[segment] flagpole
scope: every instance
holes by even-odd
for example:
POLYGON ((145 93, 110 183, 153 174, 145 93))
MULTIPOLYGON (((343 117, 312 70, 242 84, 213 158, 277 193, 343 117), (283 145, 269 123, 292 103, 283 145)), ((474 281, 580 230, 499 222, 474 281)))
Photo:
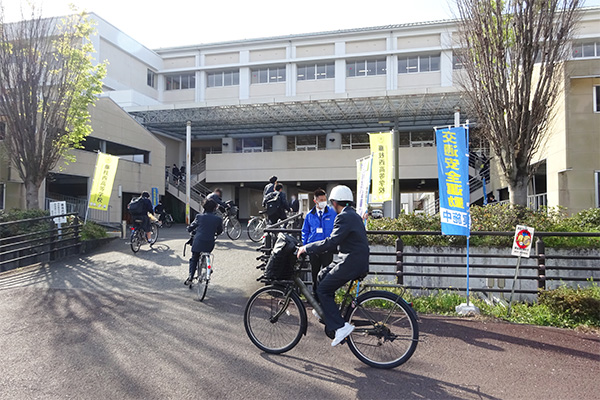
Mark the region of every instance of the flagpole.
MULTIPOLYGON (((89 212, 89 204, 91 200, 91 194, 93 183, 93 179, 95 178, 92 178, 92 182, 89 186, 88 196, 88 200, 86 206, 86 210, 84 218, 84 224, 87 223, 87 220, 89 212)), ((97 155, 96 166, 94 170, 95 171, 98 164, 98 160, 100 155, 100 151, 97 151, 97 155)), ((94 175, 95 177, 95 173, 94 171, 94 175)))

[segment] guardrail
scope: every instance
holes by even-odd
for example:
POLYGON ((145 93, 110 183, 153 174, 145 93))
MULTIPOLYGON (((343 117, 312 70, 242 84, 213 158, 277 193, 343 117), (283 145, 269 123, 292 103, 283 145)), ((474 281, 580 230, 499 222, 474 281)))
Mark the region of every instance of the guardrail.
MULTIPOLYGON (((528 298, 535 297, 540 290, 550 289, 563 284, 575 285, 591 280, 600 281, 600 250, 592 250, 578 254, 570 253, 566 251, 546 248, 544 237, 600 237, 599 233, 535 232, 536 244, 529 259, 522 259, 517 275, 517 258, 511 255, 511 248, 471 247, 469 254, 470 290, 487 294, 496 293, 508 293, 512 291, 513 281, 519 285, 513 292, 528 298)), ((439 236, 442 232, 422 231, 366 231, 371 235, 392 235, 397 237, 395 244, 391 249, 381 246, 385 251, 374 250, 377 246, 373 246, 370 255, 370 276, 389 280, 389 285, 418 290, 451 290, 466 291, 466 249, 462 247, 406 247, 401 237, 419 235, 439 236)), ((260 249, 263 253, 262 261, 267 260, 273 245, 272 235, 267 235, 265 242, 260 249)), ((273 234, 284 232, 299 236, 301 231, 297 229, 279 229, 271 225, 265 231, 273 234)), ((472 232, 471 236, 514 236, 514 232, 472 232)))
POLYGON ((80 243, 80 234, 82 225, 76 213, 68 213, 63 215, 43 217, 0 223, 0 272, 17 268, 41 262, 48 262, 67 255, 79 252, 80 243), (58 217, 66 217, 72 221, 59 227, 53 221, 58 217))

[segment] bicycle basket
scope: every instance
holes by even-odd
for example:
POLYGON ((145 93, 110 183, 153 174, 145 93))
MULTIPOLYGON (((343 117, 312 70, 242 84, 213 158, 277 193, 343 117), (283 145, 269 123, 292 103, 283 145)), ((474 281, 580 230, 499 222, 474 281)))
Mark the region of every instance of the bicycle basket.
POLYGON ((294 254, 294 250, 299 244, 298 240, 290 234, 278 233, 277 240, 273 248, 272 252, 265 269, 265 278, 272 280, 286 280, 291 278, 293 274, 293 268, 296 261, 296 257, 294 254))
POLYGON ((228 216, 237 216, 238 211, 238 207, 236 206, 231 206, 228 210, 228 216))

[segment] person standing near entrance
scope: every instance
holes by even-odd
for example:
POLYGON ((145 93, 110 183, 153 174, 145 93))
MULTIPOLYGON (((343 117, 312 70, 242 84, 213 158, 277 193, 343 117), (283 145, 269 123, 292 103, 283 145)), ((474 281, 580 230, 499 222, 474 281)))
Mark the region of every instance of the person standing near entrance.
MULTIPOLYGON (((315 205, 306 215, 302 228, 302 243, 306 245, 314 242, 323 240, 330 236, 333 229, 334 221, 337 214, 333 208, 327 206, 327 199, 326 192, 320 188, 315 191, 313 200, 315 205)), ((309 255, 309 260, 311 267, 313 287, 312 285, 313 292, 316 298, 317 275, 322 268, 327 267, 333 260, 333 252, 328 251, 323 253, 315 253, 309 255)))

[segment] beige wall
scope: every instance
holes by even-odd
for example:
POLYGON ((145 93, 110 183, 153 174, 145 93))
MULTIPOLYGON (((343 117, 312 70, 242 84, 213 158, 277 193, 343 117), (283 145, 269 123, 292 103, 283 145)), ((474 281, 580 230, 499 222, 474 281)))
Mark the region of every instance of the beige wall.
POLYGON ((164 68, 168 70, 169 69, 189 68, 194 67, 196 63, 195 60, 195 56, 183 56, 185 57, 167 58, 164 61, 164 68))
MULTIPOLYGON (((150 163, 146 164, 123 160, 119 161, 109 205, 111 210, 110 221, 115 222, 121 221, 122 215, 122 198, 118 198, 118 186, 122 185, 122 192, 140 193, 145 190, 150 191, 152 187, 157 187, 160 194, 164 194, 165 188, 164 172, 165 168, 165 145, 139 124, 109 98, 100 98, 94 107, 90 109, 93 132, 91 136, 150 152, 150 163)), ((95 153, 80 150, 71 151, 77 157, 77 161, 66 166, 61 162, 54 172, 80 176, 89 177, 88 189, 91 185, 97 156, 95 153)))
POLYGON ((285 82, 280 82, 276 83, 268 83, 250 84, 250 98, 256 97, 258 98, 268 96, 285 96, 286 84, 285 82))
POLYGON ((209 54, 205 55, 204 60, 204 65, 206 66, 223 65, 239 63, 239 52, 230 52, 226 53, 214 54, 209 54))
POLYGON ((239 99, 239 85, 233 85, 235 86, 215 87, 207 87, 205 90, 205 100, 209 101, 214 100, 239 99))
MULTIPOLYGON (((195 88, 190 88, 192 89, 175 90, 163 91, 163 101, 169 103, 187 103, 195 101, 195 88)), ((198 84, 198 82, 195 83, 198 84)))
POLYGON ((286 60, 286 50, 285 46, 280 48, 270 49, 266 49, 254 50, 250 51, 250 62, 270 61, 277 60, 286 60))
POLYGON ((370 39, 372 40, 350 41, 346 42, 346 53, 348 54, 363 53, 367 52, 386 51, 386 39, 370 39))
POLYGON ((335 45, 332 43, 325 44, 314 45, 300 46, 296 46, 296 58, 314 57, 331 56, 335 54, 335 45))
MULTIPOLYGON (((356 180, 356 159, 361 158, 369 154, 369 149, 354 150, 328 150, 301 152, 290 151, 284 152, 211 154, 207 155, 207 171, 206 178, 207 182, 263 182, 276 171, 280 181, 286 182, 323 180, 322 172, 327 170, 327 177, 338 180, 356 180)), ((401 148, 399 153, 400 161, 400 179, 406 179, 420 178, 425 179, 437 178, 436 147, 426 148, 401 148)))
POLYGON ((402 74, 398 74, 398 89, 416 87, 439 87, 441 84, 441 72, 422 72, 424 73, 402 74))
POLYGON ((441 38, 440 34, 435 34, 431 35, 415 36, 402 37, 398 38, 397 43, 398 49, 412 49, 426 47, 437 47, 441 45, 441 38))
POLYGON ((326 92, 333 93, 335 88, 334 85, 335 84, 334 79, 324 79, 320 80, 314 80, 298 81, 297 84, 296 92, 298 95, 318 93, 322 93, 326 92))

